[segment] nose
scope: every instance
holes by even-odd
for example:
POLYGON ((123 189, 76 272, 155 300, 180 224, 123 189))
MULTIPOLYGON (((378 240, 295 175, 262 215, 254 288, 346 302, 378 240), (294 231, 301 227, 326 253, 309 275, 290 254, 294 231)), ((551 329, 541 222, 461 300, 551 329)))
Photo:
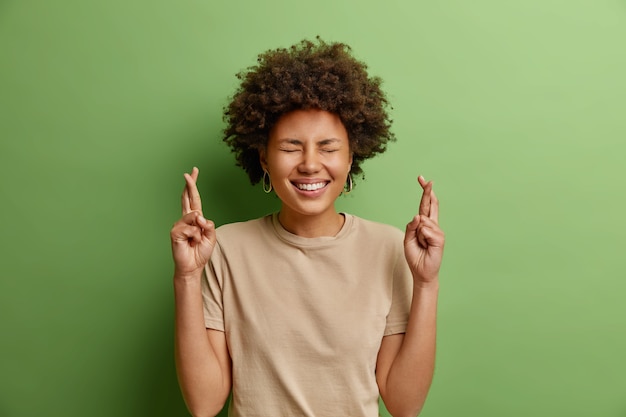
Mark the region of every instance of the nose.
POLYGON ((307 148, 302 153, 302 159, 298 167, 299 171, 302 173, 313 173, 318 172, 321 168, 321 162, 319 153, 315 149, 307 148))

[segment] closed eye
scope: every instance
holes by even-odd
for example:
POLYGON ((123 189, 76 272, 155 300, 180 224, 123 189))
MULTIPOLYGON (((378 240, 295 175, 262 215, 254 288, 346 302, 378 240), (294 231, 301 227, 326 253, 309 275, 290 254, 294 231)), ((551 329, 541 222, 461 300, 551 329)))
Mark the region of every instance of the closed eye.
POLYGON ((280 151, 290 153, 296 152, 302 150, 302 146, 303 146, 302 142, 296 139, 292 139, 288 138, 280 141, 279 148, 280 151))
POLYGON ((340 148, 341 148, 339 139, 333 138, 329 138, 318 142, 319 149, 323 152, 328 153, 332 153, 340 150, 340 148))

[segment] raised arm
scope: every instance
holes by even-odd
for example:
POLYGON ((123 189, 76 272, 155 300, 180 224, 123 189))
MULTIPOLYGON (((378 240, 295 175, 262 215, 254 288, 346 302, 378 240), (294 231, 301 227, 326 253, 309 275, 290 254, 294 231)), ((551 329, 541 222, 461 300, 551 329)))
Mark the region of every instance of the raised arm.
POLYGON ((184 174, 186 184, 182 197, 182 218, 176 222, 171 230, 172 251, 175 264, 174 282, 175 302, 175 351, 176 367, 180 386, 187 406, 194 417, 215 416, 222 408, 231 390, 231 364, 224 333, 216 330, 206 329, 204 324, 201 283, 203 269, 209 260, 216 242, 215 225, 203 216, 200 196, 196 184, 199 172, 195 167, 190 174, 184 174))
POLYGON ((415 416, 422 410, 431 383, 434 371, 436 335, 436 317, 439 283, 438 276, 443 253, 444 235, 438 224, 438 201, 432 189, 432 182, 427 182, 420 176, 418 180, 423 190, 419 212, 407 226, 404 240, 405 256, 412 273, 414 283, 412 301, 406 333, 384 337, 378 354, 376 376, 382 398, 388 410, 394 417, 415 416))

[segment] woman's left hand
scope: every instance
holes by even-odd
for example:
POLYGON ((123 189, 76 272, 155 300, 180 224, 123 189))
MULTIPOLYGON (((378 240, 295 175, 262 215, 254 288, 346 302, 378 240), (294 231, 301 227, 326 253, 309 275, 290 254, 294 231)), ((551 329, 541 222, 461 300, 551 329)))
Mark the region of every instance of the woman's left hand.
POLYGON ((418 179, 423 191, 418 214, 407 224, 404 242, 405 256, 413 275, 416 284, 426 284, 437 281, 442 258, 445 239, 443 231, 438 226, 438 200, 432 188, 432 181, 427 182, 421 175, 418 179))

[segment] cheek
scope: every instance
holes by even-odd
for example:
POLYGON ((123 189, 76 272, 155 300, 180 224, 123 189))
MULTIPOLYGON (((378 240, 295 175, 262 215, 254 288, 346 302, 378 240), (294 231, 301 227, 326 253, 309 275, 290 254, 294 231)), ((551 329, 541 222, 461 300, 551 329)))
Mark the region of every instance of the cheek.
POLYGON ((267 157, 267 165, 269 170, 276 172, 282 171, 287 164, 287 162, 282 154, 276 153, 270 153, 267 157))
POLYGON ((333 164, 332 169, 336 176, 347 176, 350 171, 351 167, 351 164, 344 159, 342 160, 337 162, 333 164))

